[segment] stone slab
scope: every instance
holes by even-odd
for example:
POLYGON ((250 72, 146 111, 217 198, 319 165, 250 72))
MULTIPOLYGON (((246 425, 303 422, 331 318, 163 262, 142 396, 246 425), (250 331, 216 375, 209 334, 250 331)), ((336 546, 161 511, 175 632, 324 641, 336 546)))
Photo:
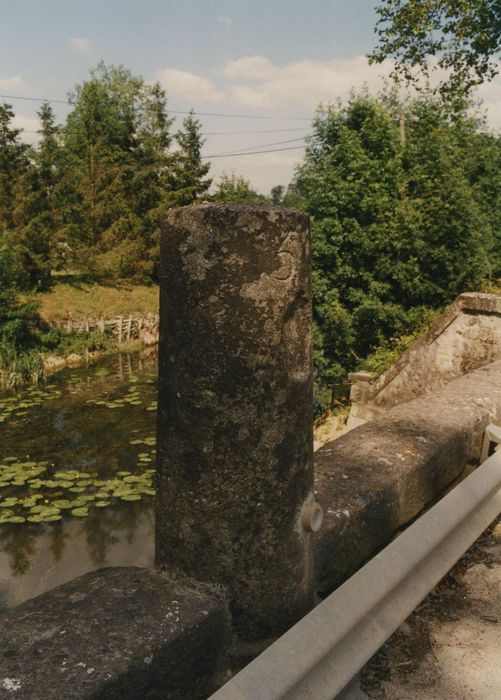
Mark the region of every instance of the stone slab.
POLYGON ((463 473, 467 465, 479 460, 483 433, 490 422, 501 424, 501 361, 462 376, 430 394, 387 411, 386 415, 352 430, 341 437, 324 445, 316 454, 315 465, 317 498, 324 510, 324 524, 317 540, 316 557, 317 582, 320 592, 327 593, 335 589, 387 543, 428 505, 436 501, 447 488, 463 473))
POLYGON ((193 700, 205 698, 214 689, 211 685, 214 672, 229 640, 227 607, 223 595, 193 583, 185 583, 150 569, 128 568, 108 568, 87 574, 24 603, 0 616, 0 697, 15 700, 130 700, 134 699, 193 700))

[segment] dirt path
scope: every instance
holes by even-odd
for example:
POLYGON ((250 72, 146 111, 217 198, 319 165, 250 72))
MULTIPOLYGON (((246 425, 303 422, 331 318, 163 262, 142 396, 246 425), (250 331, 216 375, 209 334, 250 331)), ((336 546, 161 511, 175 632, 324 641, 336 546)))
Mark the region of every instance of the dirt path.
POLYGON ((362 671, 362 687, 370 698, 378 700, 499 700, 501 696, 501 517, 496 526, 484 533, 449 574, 432 592, 362 671))

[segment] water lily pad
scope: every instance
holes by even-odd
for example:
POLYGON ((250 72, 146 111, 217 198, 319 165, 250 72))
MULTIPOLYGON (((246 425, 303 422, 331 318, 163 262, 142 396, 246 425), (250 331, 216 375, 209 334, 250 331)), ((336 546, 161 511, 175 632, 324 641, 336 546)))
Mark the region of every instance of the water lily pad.
POLYGON ((19 498, 12 497, 4 500, 5 501, 0 502, 0 508, 10 508, 15 505, 19 502, 19 498))
POLYGON ((57 500, 53 501, 53 506, 59 509, 68 509, 74 507, 74 502, 72 501, 61 499, 62 500, 57 500))
POLYGON ((88 516, 88 508, 86 507, 78 507, 80 508, 75 508, 71 510, 71 514, 74 516, 79 517, 84 517, 88 516))
POLYGON ((111 503, 110 501, 102 500, 98 500, 100 501, 96 501, 94 505, 99 508, 101 508, 109 506, 111 503))
POLYGON ((74 481, 76 474, 76 472, 71 472, 73 473, 59 471, 54 474, 54 477, 60 480, 74 481))
POLYGON ((136 501, 141 500, 141 495, 137 494, 125 494, 120 496, 121 500, 126 501, 136 501))

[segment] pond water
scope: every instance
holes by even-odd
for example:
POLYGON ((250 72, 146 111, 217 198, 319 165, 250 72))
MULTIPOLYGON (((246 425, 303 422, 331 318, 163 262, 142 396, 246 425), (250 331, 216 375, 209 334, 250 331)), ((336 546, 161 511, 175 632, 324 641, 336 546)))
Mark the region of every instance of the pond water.
POLYGON ((157 357, 142 358, 130 355, 117 355, 87 368, 69 369, 50 378, 46 385, 27 388, 16 394, 0 394, 0 606, 13 606, 84 573, 105 566, 152 565, 153 558, 154 522, 154 485, 157 357))

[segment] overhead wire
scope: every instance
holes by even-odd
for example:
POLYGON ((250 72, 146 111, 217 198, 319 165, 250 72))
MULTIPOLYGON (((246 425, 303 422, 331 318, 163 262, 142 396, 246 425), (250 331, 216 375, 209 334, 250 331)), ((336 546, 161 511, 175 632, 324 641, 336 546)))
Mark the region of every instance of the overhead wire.
MULTIPOLYGON (((306 144, 300 146, 272 149, 268 149, 267 147, 300 141, 304 141, 304 136, 299 138, 292 139, 253 146, 247 146, 243 148, 227 152, 201 156, 201 159, 233 157, 254 155, 303 149, 306 144)), ((274 120, 285 120, 306 121, 310 122, 311 118, 295 117, 259 116, 255 115, 220 113, 198 112, 193 110, 187 111, 171 109, 167 111, 174 114, 193 114, 196 116, 205 116, 231 118, 274 120)), ((201 132, 202 136, 213 135, 243 135, 255 133, 276 133, 298 131, 303 131, 303 128, 288 128, 284 129, 255 130, 251 131, 244 130, 236 131, 206 132, 201 132)), ((63 104, 72 104, 67 100, 63 100, 52 98, 42 98, 30 96, 21 96, 0 94, 0 99, 12 99, 45 102, 63 104)), ((27 134, 32 134, 39 133, 39 130, 21 130, 27 134)), ((76 131, 70 133, 81 133, 76 131)))
POLYGON ((291 139, 252 146, 248 146, 230 151, 227 151, 222 154, 215 154, 210 157, 217 157, 225 155, 236 155, 244 151, 250 151, 250 150, 266 148, 272 146, 281 145, 305 140, 304 136, 299 138, 291 139))
MULTIPOLYGON (((274 116, 270 115, 264 116, 241 114, 222 113, 204 112, 196 110, 183 110, 167 109, 170 114, 177 114, 201 116, 227 118, 265 120, 278 120, 283 121, 287 120, 294 121, 311 121, 311 117, 306 117, 274 116)), ((42 98, 30 96, 21 96, 0 94, 0 99, 22 100, 43 102, 72 105, 69 100, 63 100, 51 98, 42 98)))
POLYGON ((228 157, 235 157, 253 155, 269 153, 273 153, 285 151, 297 150, 301 150, 306 147, 304 145, 302 146, 290 147, 275 149, 256 151, 222 154, 214 154, 205 156, 201 156, 202 159, 209 159, 228 157))

